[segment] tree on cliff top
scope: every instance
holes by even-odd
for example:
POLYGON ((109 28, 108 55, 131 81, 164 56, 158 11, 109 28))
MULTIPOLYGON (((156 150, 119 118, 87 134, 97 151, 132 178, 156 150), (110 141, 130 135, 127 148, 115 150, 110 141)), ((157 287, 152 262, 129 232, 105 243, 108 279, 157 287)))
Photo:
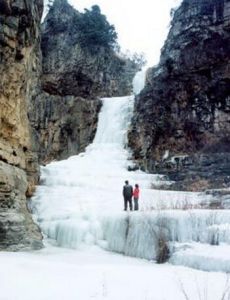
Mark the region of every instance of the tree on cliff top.
POLYGON ((91 50, 92 50, 100 46, 111 49, 114 49, 117 44, 117 34, 114 25, 112 25, 107 21, 106 16, 102 14, 99 6, 94 4, 90 10, 86 9, 84 13, 79 16, 75 23, 76 28, 78 32, 78 41, 81 47, 86 47, 91 50))

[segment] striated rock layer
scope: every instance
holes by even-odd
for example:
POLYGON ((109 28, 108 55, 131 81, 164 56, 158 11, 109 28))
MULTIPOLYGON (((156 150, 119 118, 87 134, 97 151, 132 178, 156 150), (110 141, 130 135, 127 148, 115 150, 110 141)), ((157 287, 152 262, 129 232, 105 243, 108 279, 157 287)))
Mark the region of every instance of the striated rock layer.
POLYGON ((41 162, 45 164, 54 160, 64 159, 72 155, 82 152, 92 141, 96 131, 98 114, 102 103, 98 100, 90 100, 75 96, 60 96, 50 95, 47 93, 42 93, 39 97, 41 101, 36 101, 33 107, 33 111, 30 117, 31 123, 35 130, 35 137, 37 141, 37 147, 39 151, 39 157, 41 162))
POLYGON ((82 48, 78 39, 80 29, 76 26, 80 15, 66 0, 55 0, 53 5, 45 19, 42 31, 42 39, 43 69, 41 81, 43 92, 39 92, 33 101, 29 116, 35 132, 40 161, 46 163, 54 159, 62 159, 74 154, 81 152, 92 141, 95 134, 99 112, 101 105, 100 97, 120 96, 131 94, 132 90, 132 80, 139 67, 136 63, 131 60, 118 57, 113 50, 100 46, 89 47, 89 46, 82 48))
POLYGON ((159 65, 155 68, 149 69, 147 73, 145 87, 136 99, 135 108, 135 115, 129 135, 129 144, 134 150, 134 158, 141 162, 144 168, 151 172, 159 172, 169 175, 170 179, 175 180, 176 184, 172 188, 196 190, 210 188, 228 187, 230 183, 230 41, 230 2, 222 0, 217 1, 211 0, 184 0, 179 8, 175 11, 168 37, 162 51, 159 65))
POLYGON ((34 225, 26 206, 26 195, 29 196, 34 192, 35 185, 38 181, 39 168, 32 137, 32 133, 27 114, 29 103, 30 103, 34 88, 37 84, 37 80, 40 66, 40 58, 39 43, 40 37, 39 26, 43 8, 43 0, 20 1, 2 0, 0 4, 0 95, 0 104, 1 108, 0 113, 0 249, 5 248, 13 250, 24 248, 38 248, 42 246, 41 241, 41 235, 36 225, 34 225))

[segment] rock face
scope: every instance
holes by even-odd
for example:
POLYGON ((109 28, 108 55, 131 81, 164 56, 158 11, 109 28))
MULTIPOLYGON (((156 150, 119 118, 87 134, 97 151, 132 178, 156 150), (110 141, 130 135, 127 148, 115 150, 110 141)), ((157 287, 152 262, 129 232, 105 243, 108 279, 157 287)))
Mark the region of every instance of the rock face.
POLYGON ((39 36, 39 26, 43 8, 43 2, 40 0, 20 1, 2 0, 0 3, 0 72, 1 76, 0 85, 0 103, 1 107, 0 114, 0 210, 0 248, 15 250, 28 247, 36 248, 41 247, 41 235, 38 229, 32 222, 31 217, 26 208, 26 196, 31 195, 38 180, 39 171, 37 157, 32 140, 32 134, 27 115, 28 107, 33 93, 34 87, 37 83, 40 65, 39 36))
POLYGON ((72 155, 75 155, 85 150, 85 149, 93 139, 96 131, 98 114, 102 103, 98 100, 89 100, 75 96, 57 96, 43 93, 39 96, 41 100, 35 102, 31 116, 30 115, 31 122, 34 128, 37 142, 37 147, 39 151, 39 157, 41 162, 45 164, 53 160, 64 159, 72 155))
POLYGON ((97 97, 108 96, 118 96, 130 94, 132 90, 132 80, 139 66, 131 60, 118 57, 114 52, 103 47, 95 47, 94 52, 90 49, 86 47, 82 48, 79 44, 78 40, 79 30, 76 26, 80 13, 70 6, 66 0, 55 0, 53 5, 45 19, 42 32, 42 41, 43 69, 41 81, 43 93, 39 92, 34 98, 29 115, 32 126, 34 130, 39 154, 39 158, 42 163, 47 163, 54 159, 62 159, 74 154, 81 152, 93 140, 96 130, 98 115, 101 105, 101 100, 97 97))
POLYGON ((94 46, 94 48, 87 46, 82 48, 79 43, 79 32, 81 29, 77 24, 81 14, 68 4, 67 0, 55 0, 53 6, 50 10, 43 25, 42 43, 43 63, 43 87, 46 92, 56 95, 75 95, 87 98, 98 96, 101 97, 122 96, 132 94, 132 80, 136 73, 139 66, 131 60, 121 58, 111 49, 100 46, 94 46))
POLYGON ((145 87, 136 99, 135 110, 135 115, 132 128, 129 134, 129 142, 134 151, 134 157, 142 163, 144 168, 152 172, 168 174, 171 179, 176 181, 176 188, 197 190, 212 187, 216 188, 229 186, 230 180, 230 38, 230 2, 222 0, 217 1, 211 0, 184 0, 180 8, 176 10, 167 40, 162 50, 159 66, 148 70, 145 87))
POLYGON ((26 197, 25 195, 28 188, 28 180, 25 171, 19 168, 15 167, 3 162, 0 162, 0 250, 5 249, 13 251, 24 249, 38 249, 42 247, 41 236, 39 229, 33 222, 31 216, 28 211, 26 197))

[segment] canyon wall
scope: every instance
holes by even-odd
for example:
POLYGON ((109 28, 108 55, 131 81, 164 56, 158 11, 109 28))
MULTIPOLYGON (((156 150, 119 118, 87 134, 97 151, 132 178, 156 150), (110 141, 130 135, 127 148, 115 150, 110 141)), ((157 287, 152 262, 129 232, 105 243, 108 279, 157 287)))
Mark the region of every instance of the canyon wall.
POLYGON ((230 2, 222 0, 217 1, 211 0, 184 0, 181 5, 174 13, 169 34, 161 53, 160 63, 157 67, 149 69, 147 73, 145 87, 136 99, 134 116, 129 134, 129 145, 134 151, 134 157, 142 166, 147 171, 166 174, 176 183, 170 188, 193 190, 202 190, 208 188, 224 188, 229 186, 230 182, 230 39, 230 2))
POLYGON ((17 250, 23 248, 39 248, 42 246, 41 241, 41 235, 37 226, 33 224, 31 216, 27 210, 26 195, 31 196, 38 181, 39 173, 38 160, 32 137, 32 130, 28 118, 28 109, 40 72, 40 50, 39 46, 40 38, 40 32, 39 28, 43 7, 43 1, 39 0, 22 1, 1 0, 0 5, 0 96, 0 103, 1 107, 0 114, 0 218, 0 249, 5 248, 12 250, 17 250))

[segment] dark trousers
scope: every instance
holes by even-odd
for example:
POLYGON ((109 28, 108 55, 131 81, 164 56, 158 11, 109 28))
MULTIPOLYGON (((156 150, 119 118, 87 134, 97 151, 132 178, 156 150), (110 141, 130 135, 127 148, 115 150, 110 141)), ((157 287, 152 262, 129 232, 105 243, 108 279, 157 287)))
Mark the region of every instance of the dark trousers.
POLYGON ((134 210, 138 210, 139 208, 138 198, 134 198, 134 210))
POLYGON ((216 16, 217 22, 222 22, 224 19, 224 0, 219 0, 216 4, 216 16))
POLYGON ((127 197, 125 198, 124 199, 124 210, 127 210, 128 203, 129 203, 129 207, 132 212, 133 207, 132 206, 132 197, 127 197))

